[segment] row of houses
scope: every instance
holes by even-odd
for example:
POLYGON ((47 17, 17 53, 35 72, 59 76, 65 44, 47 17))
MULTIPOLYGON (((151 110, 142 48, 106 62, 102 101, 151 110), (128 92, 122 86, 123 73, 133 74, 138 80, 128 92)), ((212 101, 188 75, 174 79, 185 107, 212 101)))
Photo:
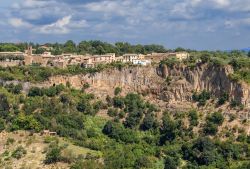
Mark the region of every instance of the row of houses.
MULTIPOLYGON (((12 60, 0 59, 0 66, 8 66, 27 65, 38 64, 42 66, 47 66, 63 68, 67 67, 69 65, 80 65, 87 68, 89 67, 93 67, 99 64, 106 64, 114 62, 132 63, 136 65, 144 65, 142 66, 150 65, 152 61, 156 61, 154 59, 158 56, 160 56, 160 54, 143 55, 141 54, 125 54, 122 56, 116 57, 115 53, 108 53, 104 55, 88 55, 90 54, 85 55, 69 54, 65 53, 60 55, 52 55, 51 52, 46 51, 42 54, 33 54, 32 51, 32 47, 29 47, 24 53, 20 52, 0 52, 0 58, 4 56, 11 55, 16 56, 21 58, 18 62, 16 58, 15 57, 15 62, 12 60)), ((174 56, 181 60, 186 58, 189 57, 189 54, 185 52, 181 52, 183 53, 168 53, 167 56, 174 56)), ((165 52, 164 57, 166 54, 165 52)))

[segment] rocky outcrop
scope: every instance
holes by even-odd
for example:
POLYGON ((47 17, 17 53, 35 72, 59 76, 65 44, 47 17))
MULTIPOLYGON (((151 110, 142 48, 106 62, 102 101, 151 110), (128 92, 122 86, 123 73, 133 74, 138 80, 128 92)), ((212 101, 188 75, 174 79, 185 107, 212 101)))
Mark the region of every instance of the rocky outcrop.
POLYGON ((169 78, 173 79, 170 84, 165 91, 167 96, 171 100, 191 100, 191 96, 194 91, 198 92, 204 90, 210 91, 214 95, 219 98, 224 92, 228 93, 231 98, 236 100, 240 102, 245 105, 249 106, 250 102, 250 86, 242 82, 240 83, 230 80, 229 74, 233 73, 232 67, 228 66, 224 67, 204 65, 198 65, 194 68, 190 68, 185 66, 179 67, 170 68, 166 66, 162 66, 160 67, 162 74, 160 75, 164 78, 170 77, 169 78), (173 93, 173 95, 170 94, 173 93))
POLYGON ((249 85, 242 83, 232 82, 228 76, 234 70, 229 66, 225 67, 221 67, 205 65, 198 65, 193 69, 186 66, 180 66, 171 68, 164 65, 157 67, 150 66, 148 67, 133 67, 123 68, 122 70, 114 69, 107 70, 97 73, 83 75, 67 76, 59 76, 51 77, 47 84, 48 85, 59 84, 61 83, 66 85, 67 82, 76 88, 81 88, 86 83, 90 84, 90 88, 89 91, 93 92, 101 97, 106 94, 112 94, 116 86, 122 87, 124 92, 135 92, 146 93, 170 103, 177 102, 191 101, 193 92, 196 91, 198 92, 204 90, 211 91, 217 98, 224 92, 229 93, 230 97, 238 101, 247 106, 250 106, 250 89, 249 85))

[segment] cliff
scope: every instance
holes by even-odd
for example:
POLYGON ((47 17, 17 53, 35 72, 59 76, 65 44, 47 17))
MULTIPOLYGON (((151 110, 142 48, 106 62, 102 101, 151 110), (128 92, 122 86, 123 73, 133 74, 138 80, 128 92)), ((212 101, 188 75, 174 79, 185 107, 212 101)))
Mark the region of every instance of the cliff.
POLYGON ((59 83, 66 84, 68 81, 72 87, 81 88, 86 83, 90 84, 88 91, 94 92, 97 96, 101 97, 107 95, 107 94, 112 95, 115 87, 122 87, 124 93, 133 92, 145 93, 170 103, 179 102, 191 101, 193 92, 196 91, 198 92, 204 90, 210 91, 214 96, 218 97, 225 92, 229 94, 231 98, 236 100, 247 106, 250 106, 250 86, 246 84, 231 81, 228 76, 234 70, 229 66, 221 67, 206 65, 198 65, 192 69, 186 66, 179 66, 171 68, 164 65, 157 67, 150 66, 148 67, 128 67, 121 70, 115 69, 107 70, 97 73, 84 75, 66 76, 55 76, 50 78, 46 85, 61 84, 59 83))

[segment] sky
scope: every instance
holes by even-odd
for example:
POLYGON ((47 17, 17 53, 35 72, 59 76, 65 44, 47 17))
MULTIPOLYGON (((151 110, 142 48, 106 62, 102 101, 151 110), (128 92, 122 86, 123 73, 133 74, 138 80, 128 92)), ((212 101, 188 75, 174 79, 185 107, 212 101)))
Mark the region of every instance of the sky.
POLYGON ((79 42, 83 40, 100 40, 112 43, 119 41, 135 44, 150 44, 154 43, 163 45, 167 48, 172 48, 181 47, 200 50, 221 50, 238 49, 250 47, 250 0, 0 0, 0 42, 33 42, 37 43, 56 42, 64 42, 70 39, 79 42))

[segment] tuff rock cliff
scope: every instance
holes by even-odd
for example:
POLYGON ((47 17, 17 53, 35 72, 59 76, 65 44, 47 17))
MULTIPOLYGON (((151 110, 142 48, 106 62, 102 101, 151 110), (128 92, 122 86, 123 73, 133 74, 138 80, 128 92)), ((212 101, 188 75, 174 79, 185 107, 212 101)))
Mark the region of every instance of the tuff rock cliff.
POLYGON ((170 68, 165 65, 162 65, 158 67, 151 66, 147 67, 132 67, 124 68, 120 70, 116 69, 106 70, 92 74, 69 76, 55 76, 50 78, 46 85, 61 84, 59 83, 66 84, 68 81, 72 87, 81 88, 86 82, 92 86, 88 90, 96 94, 101 97, 113 93, 115 87, 122 87, 124 92, 138 92, 151 95, 156 98, 170 103, 179 102, 191 101, 194 90, 198 92, 205 90, 210 91, 214 96, 219 97, 225 92, 229 94, 231 98, 239 101, 247 107, 250 107, 250 86, 242 82, 237 82, 231 81, 228 75, 234 71, 230 66, 222 67, 207 65, 198 65, 194 68, 190 68, 186 66, 178 66, 170 68))

